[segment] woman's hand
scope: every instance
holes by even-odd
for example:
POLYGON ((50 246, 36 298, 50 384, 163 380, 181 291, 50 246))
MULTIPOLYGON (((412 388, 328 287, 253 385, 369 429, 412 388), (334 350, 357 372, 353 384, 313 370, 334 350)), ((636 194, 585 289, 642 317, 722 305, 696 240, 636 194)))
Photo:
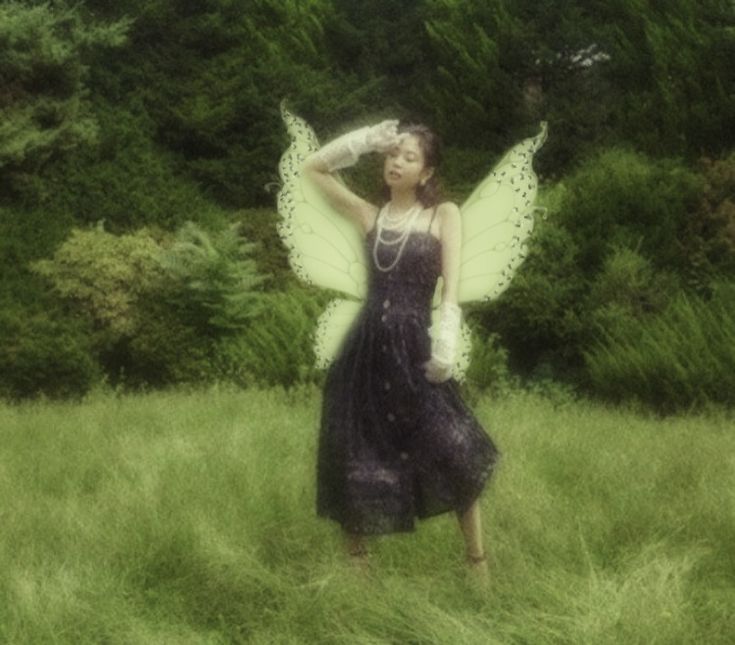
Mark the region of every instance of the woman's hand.
POLYGON ((423 364, 427 380, 436 383, 445 381, 449 379, 456 359, 461 322, 461 309, 457 303, 449 301, 442 301, 439 308, 439 319, 438 330, 432 344, 431 359, 423 364))
POLYGON ((400 143, 401 137, 397 132, 398 120, 393 119, 391 120, 386 120, 377 125, 370 127, 366 135, 366 144, 373 150, 383 153, 388 151, 400 143))
POLYGON ((435 383, 440 383, 448 380, 451 376, 452 366, 442 362, 433 357, 431 359, 423 364, 426 379, 430 382, 435 383))

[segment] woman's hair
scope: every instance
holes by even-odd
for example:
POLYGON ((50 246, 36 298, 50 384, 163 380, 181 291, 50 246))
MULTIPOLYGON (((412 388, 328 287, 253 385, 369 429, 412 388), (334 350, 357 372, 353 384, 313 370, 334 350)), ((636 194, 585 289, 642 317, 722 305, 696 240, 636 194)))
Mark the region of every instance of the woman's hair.
MULTIPOLYGON (((422 124, 405 123, 398 126, 398 134, 404 133, 417 136, 424 158, 424 167, 433 168, 434 172, 423 186, 419 185, 416 190, 418 199, 426 209, 436 205, 442 201, 442 194, 437 173, 441 160, 441 142, 437 134, 428 127, 422 124)), ((384 184, 383 189, 383 197, 386 202, 390 200, 390 188, 384 184)))

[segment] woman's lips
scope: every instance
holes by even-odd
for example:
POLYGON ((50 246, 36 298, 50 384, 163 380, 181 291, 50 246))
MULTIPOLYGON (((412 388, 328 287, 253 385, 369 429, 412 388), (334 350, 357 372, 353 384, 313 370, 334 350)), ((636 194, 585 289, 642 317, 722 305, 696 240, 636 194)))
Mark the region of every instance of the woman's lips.
POLYGON ((390 170, 388 173, 388 176, 393 179, 399 179, 401 178, 401 174, 398 172, 394 170, 390 170))

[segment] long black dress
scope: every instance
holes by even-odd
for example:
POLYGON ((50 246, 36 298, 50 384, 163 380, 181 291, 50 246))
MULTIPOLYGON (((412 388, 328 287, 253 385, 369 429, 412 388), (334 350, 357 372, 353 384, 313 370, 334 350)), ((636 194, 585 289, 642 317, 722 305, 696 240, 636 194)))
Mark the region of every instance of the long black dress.
MULTIPOLYGON (((412 231, 396 267, 386 272, 377 269, 372 256, 375 228, 364 239, 370 266, 367 299, 328 370, 324 387, 317 462, 317 515, 338 521, 347 532, 364 535, 414 531, 414 517, 424 518, 453 510, 465 511, 481 493, 501 453, 463 401, 455 379, 436 384, 427 381, 422 364, 431 357, 431 303, 441 268, 441 242, 427 230, 412 231)), ((398 245, 380 246, 377 254, 382 267, 393 262, 398 245)))

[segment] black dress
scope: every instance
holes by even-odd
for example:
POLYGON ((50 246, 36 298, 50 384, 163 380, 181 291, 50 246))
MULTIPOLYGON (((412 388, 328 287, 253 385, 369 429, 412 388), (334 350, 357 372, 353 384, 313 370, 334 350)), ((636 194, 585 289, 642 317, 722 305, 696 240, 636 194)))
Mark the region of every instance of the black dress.
MULTIPOLYGON (((455 379, 436 384, 427 381, 422 364, 431 358, 430 324, 432 299, 441 269, 441 242, 427 230, 411 232, 396 267, 386 273, 375 266, 372 254, 375 228, 366 235, 366 251, 370 266, 367 299, 328 370, 324 386, 317 461, 317 515, 338 521, 347 532, 364 535, 414 531, 414 517, 424 518, 453 510, 465 511, 481 493, 499 457, 499 451, 462 399, 455 379)), ((399 245, 380 246, 378 256, 382 267, 391 264, 399 245)))

